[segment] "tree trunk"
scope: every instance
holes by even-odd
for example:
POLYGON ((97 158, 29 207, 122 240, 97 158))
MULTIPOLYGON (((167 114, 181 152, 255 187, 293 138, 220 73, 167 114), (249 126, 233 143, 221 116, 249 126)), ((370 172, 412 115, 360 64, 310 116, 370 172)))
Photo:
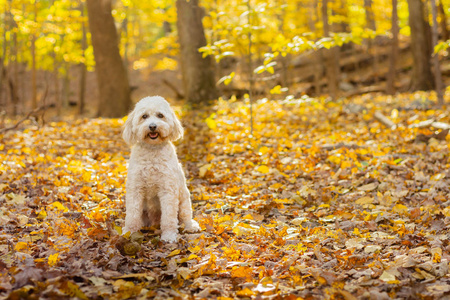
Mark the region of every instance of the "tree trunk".
POLYGON ((440 21, 440 26, 441 30, 442 38, 444 41, 448 40, 450 37, 449 32, 447 28, 447 22, 446 15, 442 0, 440 0, 439 3, 438 7, 438 11, 440 15, 441 23, 440 21))
POLYGON ((421 0, 408 0, 409 14, 409 22, 411 30, 411 46, 413 57, 413 61, 412 78, 410 86, 410 90, 429 90, 433 89, 433 76, 432 76, 430 60, 431 54, 431 46, 429 40, 429 35, 430 31, 428 22, 425 21, 424 6, 421 0))
MULTIPOLYGON (((315 95, 318 96, 321 94, 321 78, 323 77, 324 69, 325 69, 323 59, 323 49, 319 49, 311 54, 311 58, 315 61, 314 76, 313 82, 315 95)), ((319 5, 318 0, 314 0, 316 1, 312 1, 308 7, 309 16, 308 19, 308 26, 311 32, 316 32, 317 29, 315 24, 316 20, 320 19, 320 12, 317 8, 319 5)))
POLYGON ((128 53, 129 45, 128 26, 129 22, 128 21, 129 14, 130 14, 128 6, 125 5, 124 10, 125 8, 125 16, 121 25, 122 27, 122 31, 124 39, 123 48, 124 48, 123 61, 124 66, 127 73, 128 75, 129 63, 128 53))
MULTIPOLYGON (((335 32, 350 32, 350 28, 349 24, 345 21, 343 20, 348 20, 348 14, 347 5, 349 6, 351 5, 347 4, 345 0, 342 0, 337 3, 340 3, 340 7, 335 9, 334 11, 332 8, 333 15, 338 15, 343 17, 341 21, 339 23, 335 23, 336 27, 335 25, 336 30, 332 30, 335 32)), ((335 6, 336 1, 333 1, 335 6)))
POLYGON ((389 58, 389 71, 387 75, 387 93, 393 95, 395 94, 395 90, 396 68, 396 63, 398 55, 398 36, 399 30, 398 21, 397 4, 398 4, 397 0, 392 0, 392 26, 391 31, 393 38, 392 37, 391 52, 389 58))
MULTIPOLYGON (((433 63, 435 79, 435 86, 437 95, 438 105, 441 106, 444 104, 443 93, 443 87, 442 76, 440 68, 439 57, 437 53, 433 55, 433 63)), ((438 37, 437 10, 436 4, 435 0, 431 0, 431 6, 433 19, 432 36, 432 45, 433 47, 437 45, 439 37, 438 37)))
MULTIPOLYGON (((327 63, 327 67, 326 71, 327 75, 328 89, 329 93, 333 100, 336 100, 338 97, 338 91, 339 93, 338 87, 339 67, 338 63, 339 49, 338 47, 333 47, 327 50, 325 55, 327 63)), ((323 0, 322 7, 322 17, 323 23, 324 37, 330 37, 330 27, 328 19, 328 0, 323 0)))
MULTIPOLYGON (((31 46, 32 66, 32 109, 36 109, 37 107, 37 93, 36 72, 36 34, 34 31, 32 34, 31 46)), ((36 24, 37 20, 37 1, 35 1, 34 4, 34 21, 36 24)))
POLYGON ((164 36, 168 36, 172 31, 171 24, 169 22, 165 21, 164 20, 163 25, 164 36))
MULTIPOLYGON (((5 65, 1 70, 2 74, 2 78, 4 79, 7 93, 9 92, 9 96, 13 109, 13 114, 16 115, 17 111, 17 107, 16 103, 18 98, 16 85, 15 87, 13 80, 13 79, 9 70, 8 71, 5 65)), ((8 99, 8 96, 4 97, 8 99)))
POLYGON ((12 64, 13 72, 13 77, 12 75, 13 80, 13 84, 16 88, 15 97, 14 96, 12 100, 13 102, 13 115, 17 115, 20 100, 19 95, 17 91, 19 82, 18 69, 18 49, 17 34, 15 31, 13 34, 13 49, 12 54, 13 60, 12 64))
MULTIPOLYGON (((378 56, 376 52, 376 47, 375 39, 373 39, 373 40, 369 37, 367 47, 368 45, 368 52, 372 54, 373 58, 373 66, 374 78, 375 84, 377 84, 379 79, 378 72, 378 56)), ((376 32, 376 25, 374 17, 374 15, 372 7, 372 0, 364 0, 364 4, 366 16, 366 26, 371 30, 375 32, 376 32)))
POLYGON ((98 116, 103 117, 120 117, 127 114, 131 105, 130 91, 128 77, 121 58, 118 45, 118 38, 116 29, 111 11, 111 0, 86 0, 87 6, 89 23, 96 66, 96 71, 99 90, 99 98, 98 116))
POLYGON ((198 4, 198 0, 177 0, 176 3, 178 16, 177 21, 178 34, 181 53, 181 68, 186 99, 191 103, 196 105, 206 103, 218 97, 218 93, 215 83, 212 56, 203 58, 198 49, 206 45, 206 40, 202 22, 203 12, 198 4))
MULTIPOLYGON (((248 59, 249 87, 249 91, 248 96, 249 100, 250 120, 250 133, 252 137, 253 135, 253 95, 254 83, 253 62, 252 53, 253 55, 252 48, 252 31, 248 30, 247 34, 248 44, 248 59)), ((247 20, 249 28, 252 28, 253 24, 252 23, 252 8, 250 0, 248 0, 247 3, 247 20)))
POLYGON ((70 97, 70 67, 68 63, 66 63, 64 64, 65 72, 62 82, 62 105, 64 109, 67 109, 69 107, 70 97))
POLYGON ((370 29, 374 31, 376 31, 376 24, 375 22, 374 15, 372 7, 372 0, 364 0, 364 4, 366 16, 366 26, 370 29))
POLYGON ((57 56, 55 52, 53 50, 54 60, 53 70, 54 88, 54 100, 56 108, 57 115, 58 117, 62 116, 62 104, 60 96, 59 80, 59 64, 57 56))
POLYGON ((86 30, 85 15, 84 3, 81 0, 79 8, 81 13, 82 21, 81 28, 82 26, 82 37, 81 41, 82 55, 84 62, 80 64, 80 70, 79 93, 79 113, 81 116, 84 112, 85 108, 85 100, 86 80, 86 76, 87 72, 85 60, 85 53, 87 46, 86 30))
MULTIPOLYGON (((2 52, 0 60, 0 103, 5 103, 5 107, 7 102, 7 96, 5 92, 5 98, 3 98, 3 91, 6 90, 6 83, 3 87, 4 77, 4 68, 6 68, 7 47, 7 43, 6 42, 7 38, 7 34, 8 28, 7 29, 8 22, 6 21, 7 17, 7 14, 5 14, 5 25, 2 38, 3 38, 2 52)), ((8 10, 7 2, 5 0, 4 7, 4 11, 7 12, 8 10)))
MULTIPOLYGON (((290 70, 289 66, 291 65, 291 56, 288 52, 285 56, 281 55, 280 55, 278 59, 279 59, 281 66, 281 83, 283 87, 291 88, 290 87, 290 83, 291 85, 290 78, 291 78, 289 70, 290 70)), ((277 15, 277 19, 279 23, 278 30, 282 35, 285 35, 284 24, 286 16, 286 13, 285 8, 282 8, 280 13, 278 14, 277 15)))

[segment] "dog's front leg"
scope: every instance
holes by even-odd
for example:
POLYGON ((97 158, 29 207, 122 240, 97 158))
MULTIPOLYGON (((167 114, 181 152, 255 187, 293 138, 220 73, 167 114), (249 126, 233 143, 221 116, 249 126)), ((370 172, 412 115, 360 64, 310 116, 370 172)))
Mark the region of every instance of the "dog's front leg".
POLYGON ((180 194, 180 213, 179 211, 180 220, 185 226, 185 230, 188 232, 197 232, 201 230, 199 225, 194 219, 193 221, 192 205, 191 203, 189 189, 188 191, 187 187, 182 187, 182 190, 180 194))
POLYGON ((176 242, 178 237, 177 238, 178 228, 178 198, 172 191, 162 190, 158 195, 160 200, 161 212, 161 230, 162 232, 161 236, 161 240, 168 242, 176 242))
POLYGON ((123 233, 129 232, 133 233, 138 231, 144 226, 143 217, 144 194, 141 187, 131 184, 136 181, 129 177, 127 181, 126 205, 126 209, 125 226, 123 230, 123 233))

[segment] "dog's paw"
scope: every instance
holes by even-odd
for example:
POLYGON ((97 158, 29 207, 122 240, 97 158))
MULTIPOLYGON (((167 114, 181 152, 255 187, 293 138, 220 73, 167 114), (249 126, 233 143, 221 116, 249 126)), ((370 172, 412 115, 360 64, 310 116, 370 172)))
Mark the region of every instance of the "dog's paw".
POLYGON ((193 220, 191 220, 190 224, 186 224, 185 227, 185 231, 190 232, 197 232, 201 231, 201 229, 197 221, 193 220))
POLYGON ((165 242, 174 243, 176 243, 178 239, 177 233, 176 232, 166 231, 161 234, 161 240, 165 242))

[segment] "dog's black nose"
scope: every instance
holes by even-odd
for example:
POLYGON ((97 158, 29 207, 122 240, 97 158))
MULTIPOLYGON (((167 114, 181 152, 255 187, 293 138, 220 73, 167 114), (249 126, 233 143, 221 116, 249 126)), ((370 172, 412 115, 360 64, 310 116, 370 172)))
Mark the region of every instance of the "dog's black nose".
POLYGON ((153 123, 149 125, 149 129, 152 131, 155 131, 157 129, 157 125, 153 123))

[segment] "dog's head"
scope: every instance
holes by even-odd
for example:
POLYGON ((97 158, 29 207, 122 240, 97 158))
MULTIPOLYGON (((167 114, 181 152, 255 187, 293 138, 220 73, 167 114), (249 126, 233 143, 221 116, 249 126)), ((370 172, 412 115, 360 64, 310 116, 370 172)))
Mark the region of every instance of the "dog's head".
POLYGON ((144 142, 150 144, 158 144, 167 141, 174 141, 181 138, 183 135, 183 127, 168 103, 165 99, 159 96, 155 96, 151 97, 146 97, 140 100, 136 105, 133 111, 129 114, 123 130, 123 138, 129 145, 133 145, 139 142, 144 142))

